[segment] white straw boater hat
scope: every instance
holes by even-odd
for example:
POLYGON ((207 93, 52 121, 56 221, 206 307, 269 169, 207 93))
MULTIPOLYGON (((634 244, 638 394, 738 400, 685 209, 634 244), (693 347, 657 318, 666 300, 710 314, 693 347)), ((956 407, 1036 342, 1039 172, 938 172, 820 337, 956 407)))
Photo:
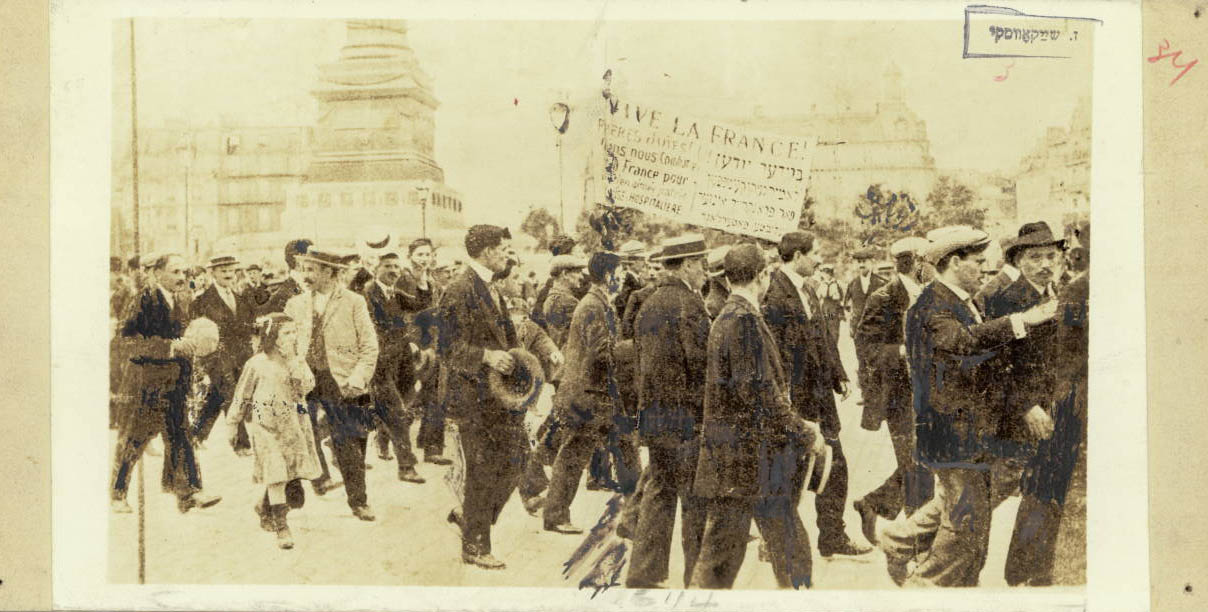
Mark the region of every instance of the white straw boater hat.
POLYGON ((309 261, 323 265, 339 269, 343 269, 348 267, 348 262, 351 254, 345 252, 313 246, 310 246, 305 254, 297 255, 296 259, 300 261, 309 261))
POLYGON ((662 244, 661 250, 655 255, 651 257, 651 261, 663 261, 708 255, 708 250, 703 236, 699 234, 687 234, 682 236, 667 239, 662 244))

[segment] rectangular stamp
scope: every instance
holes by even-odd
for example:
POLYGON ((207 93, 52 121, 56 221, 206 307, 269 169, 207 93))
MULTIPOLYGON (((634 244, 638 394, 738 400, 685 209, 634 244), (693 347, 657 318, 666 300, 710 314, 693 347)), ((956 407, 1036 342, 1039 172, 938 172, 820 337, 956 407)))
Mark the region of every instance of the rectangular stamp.
POLYGON ((1103 22, 1094 18, 1030 15, 1011 8, 983 5, 969 5, 965 10, 963 58, 1009 58, 1013 57, 1066 58, 1092 53, 1091 35, 1095 25, 1103 22))

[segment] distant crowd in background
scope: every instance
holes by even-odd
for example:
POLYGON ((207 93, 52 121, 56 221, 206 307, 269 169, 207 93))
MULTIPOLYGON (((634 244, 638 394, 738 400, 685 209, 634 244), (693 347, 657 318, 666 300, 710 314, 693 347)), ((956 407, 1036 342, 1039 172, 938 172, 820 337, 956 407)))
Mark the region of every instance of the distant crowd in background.
POLYGON ((111 260, 111 428, 118 430, 111 486, 111 511, 126 514, 131 469, 145 452, 163 453, 162 488, 176 496, 181 513, 222 501, 203 486, 195 450, 209 443, 217 420, 224 417, 232 451, 247 458, 263 497, 253 510, 282 549, 295 546, 286 515, 305 504, 304 480, 318 496, 342 487, 357 519, 375 521, 365 482, 366 453, 396 462, 401 487, 426 484, 414 467, 421 461, 456 470, 457 503, 445 518, 462 532, 462 560, 487 570, 505 567, 492 548, 491 529, 514 492, 548 532, 581 534, 569 511, 586 473, 586 489, 617 491, 623 506, 611 527, 631 544, 625 587, 666 588, 677 507, 680 513, 684 587, 730 589, 743 562, 754 522, 761 554, 784 589, 812 586, 812 556, 861 556, 879 546, 898 585, 976 586, 986 561, 992 511, 1008 497, 1022 495, 1004 574, 1011 585, 1082 584, 1085 579, 1085 467, 1089 226, 1062 237, 1039 221, 1001 239, 1003 266, 986 269, 989 235, 972 227, 952 226, 824 261, 815 235, 791 231, 775 242, 753 240, 717 247, 688 232, 649 246, 636 241, 585 254, 572 237, 556 237, 542 270, 525 263, 506 228, 480 224, 468 229, 460 257, 439 254, 426 238, 354 253, 299 238, 284 245, 284 269, 221 254, 198 266, 171 252, 111 260), (838 403, 856 391, 865 430, 888 428, 897 466, 879 487, 848 502, 848 465, 839 436, 838 403), (844 329, 855 345, 856 380, 850 382, 838 351, 844 329), (797 511, 808 492, 818 512, 814 544, 797 511), (843 515, 850 506, 860 518, 860 539, 850 536, 843 515), (849 279, 836 276, 836 266, 855 268, 849 279))

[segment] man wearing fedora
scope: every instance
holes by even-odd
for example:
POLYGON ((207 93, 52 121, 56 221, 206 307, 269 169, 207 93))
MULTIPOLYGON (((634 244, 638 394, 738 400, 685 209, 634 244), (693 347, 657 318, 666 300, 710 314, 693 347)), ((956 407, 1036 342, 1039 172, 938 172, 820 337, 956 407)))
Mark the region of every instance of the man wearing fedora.
POLYGON ((690 586, 698 588, 730 589, 745 557, 752 517, 765 543, 777 583, 782 588, 811 587, 811 553, 809 538, 794 502, 797 498, 793 490, 802 452, 821 453, 826 446, 816 424, 806 422, 793 408, 789 400, 789 382, 771 331, 764 321, 759 304, 770 283, 763 253, 752 243, 731 248, 724 258, 724 271, 732 291, 710 330, 700 454, 694 482, 695 493, 708 499, 707 519, 690 586))
POLYGON ((186 285, 184 259, 177 254, 165 254, 148 263, 151 273, 146 285, 128 305, 118 325, 117 333, 122 346, 119 354, 128 359, 127 372, 120 395, 130 398, 119 417, 119 440, 115 452, 111 493, 111 507, 114 512, 129 513, 133 510, 125 500, 131 471, 152 439, 162 433, 165 445, 161 485, 177 497, 179 511, 183 513, 195 507, 205 508, 218 503, 222 498, 203 492, 200 472, 189 436, 186 409, 186 400, 192 376, 192 356, 198 352, 196 341, 183 337, 188 316, 183 303, 175 297, 177 291, 186 285))
MULTIPOLYGON (((214 282, 193 302, 190 315, 192 319, 205 318, 215 322, 219 331, 219 346, 215 352, 201 360, 201 365, 211 381, 201 411, 193 428, 192 437, 195 444, 203 443, 208 437, 220 412, 226 414, 233 396, 234 388, 244 364, 252 355, 251 337, 253 333, 254 307, 249 300, 235 292, 233 284, 238 261, 233 255, 218 255, 210 259, 208 267, 214 282)), ((250 440, 241 421, 235 451, 241 456, 251 456, 250 440)))
MULTIPOLYGON (((386 252, 379 256, 374 282, 366 284, 362 292, 377 334, 379 354, 371 383, 375 413, 382 426, 378 434, 379 441, 393 441, 397 458, 398 480, 419 484, 426 482, 415 469, 417 459, 411 448, 410 431, 414 419, 404 402, 403 392, 409 392, 414 382, 413 356, 419 349, 410 341, 408 321, 396 285, 400 275, 399 256, 393 252, 386 252)), ((379 457, 390 451, 387 445, 379 442, 379 457)))
POLYGON ((874 292, 886 283, 885 279, 872 273, 870 261, 877 258, 876 250, 870 249, 864 249, 853 255, 858 267, 858 274, 848 285, 844 298, 844 304, 849 308, 850 316, 849 320, 851 327, 848 332, 852 335, 855 346, 858 365, 857 372, 861 395, 859 403, 866 402, 865 394, 869 389, 868 373, 864 348, 861 342, 856 338, 855 329, 862 319, 867 299, 874 292))
POLYGON ((246 268, 247 280, 247 284, 243 292, 243 296, 248 299, 253 309, 255 315, 259 316, 271 297, 271 290, 265 285, 262 267, 257 263, 251 263, 246 268))
MULTIPOLYGON (((819 532, 818 549, 823 558, 838 555, 860 555, 870 552, 871 548, 853 542, 847 534, 843 516, 847 495, 848 469, 839 436, 840 426, 835 394, 848 395, 847 377, 842 366, 836 344, 830 336, 820 303, 808 281, 820 263, 814 237, 809 232, 793 231, 781 237, 778 252, 783 265, 773 274, 763 304, 764 317, 779 349, 782 363, 787 370, 791 403, 798 414, 808 421, 817 423, 833 454, 833 471, 824 492, 815 498, 819 532)), ((792 489, 798 501, 805 486, 805 472, 798 472, 792 489)))
POLYGON ((447 519, 462 529, 462 562, 488 569, 503 569, 505 564, 492 555, 491 529, 519 482, 528 443, 523 424, 524 412, 511 409, 490 391, 488 379, 491 370, 507 376, 516 364, 508 351, 518 346, 518 339, 501 297, 491 286, 494 275, 507 269, 511 236, 507 228, 490 225, 474 225, 466 232, 465 249, 470 258, 464 270, 450 282, 440 300, 438 320, 437 353, 443 367, 442 399, 450 417, 457 423, 465 462, 462 511, 451 511, 447 519))
MULTIPOLYGON (((583 472, 593 452, 607 441, 621 408, 614 349, 619 337, 619 325, 613 303, 621 282, 618 273, 620 258, 615 253, 599 252, 593 254, 588 264, 591 288, 575 309, 563 348, 566 364, 555 398, 554 412, 561 434, 543 513, 544 529, 568 535, 582 533, 582 529, 571 524, 569 510, 583 472)), ((636 449, 627 445, 630 452, 623 453, 618 471, 629 475, 628 484, 631 491, 638 472, 636 449)))
MULTIPOLYGON (((365 483, 365 457, 368 433, 373 425, 369 393, 379 354, 377 335, 364 298, 348 289, 339 281, 347 256, 311 245, 305 255, 297 256, 306 290, 288 300, 284 310, 297 324, 299 352, 305 351, 307 363, 315 377, 315 388, 306 396, 313 426, 320 408, 325 413, 330 434, 332 452, 346 488, 348 504, 354 515, 365 522, 376 519, 368 504, 365 483)), ((312 483, 317 493, 322 494, 332 487, 325 459, 320 455, 323 476, 312 483)), ((316 448, 320 441, 316 432, 316 448)))
POLYGON ((987 320, 974 304, 972 295, 978 288, 989 239, 984 232, 964 226, 950 226, 929 232, 928 258, 935 263, 936 279, 925 287, 906 314, 906 348, 914 397, 917 459, 936 474, 937 485, 933 498, 906 520, 883 530, 878 539, 888 558, 890 575, 896 582, 922 586, 976 586, 985 563, 993 510, 1019 485, 1020 469, 999 455, 997 408, 989 402, 988 381, 1000 373, 985 365, 1000 350, 1027 337, 1031 329, 1052 319, 1056 312, 1055 302, 1046 302, 1019 313, 987 320), (912 557, 919 560, 912 573, 906 568, 912 557))
POLYGON ((702 235, 687 235, 666 240, 657 259, 667 271, 637 311, 634 326, 636 352, 639 360, 637 376, 639 399, 638 432, 640 442, 648 447, 649 463, 639 513, 632 558, 625 585, 629 588, 653 588, 668 579, 670 550, 677 505, 681 507, 681 539, 684 555, 684 586, 690 583, 704 527, 705 501, 692 491, 699 448, 699 429, 702 416, 707 344, 710 321, 700 291, 705 280, 704 259, 708 252, 702 235))
POLYGON ((298 264, 297 257, 305 254, 312 243, 309 239, 296 239, 288 242, 284 248, 284 259, 287 266, 287 278, 280 283, 270 298, 261 309, 263 314, 278 312, 283 312, 286 304, 290 299, 304 292, 305 284, 303 273, 298 264))
POLYGON ((867 301, 863 318, 858 324, 856 335, 865 346, 869 360, 870 374, 876 394, 866 397, 861 426, 868 431, 879 431, 882 422, 887 423, 897 465, 891 475, 878 487, 853 503, 855 510, 860 514, 862 531, 870 542, 876 543, 876 520, 878 516, 891 520, 903 511, 909 516, 932 496, 933 478, 928 470, 914 463, 915 427, 912 393, 905 348, 905 314, 923 290, 918 277, 920 253, 927 248, 927 240, 909 236, 891 244, 890 252, 895 261, 896 275, 888 284, 874 292, 867 301))

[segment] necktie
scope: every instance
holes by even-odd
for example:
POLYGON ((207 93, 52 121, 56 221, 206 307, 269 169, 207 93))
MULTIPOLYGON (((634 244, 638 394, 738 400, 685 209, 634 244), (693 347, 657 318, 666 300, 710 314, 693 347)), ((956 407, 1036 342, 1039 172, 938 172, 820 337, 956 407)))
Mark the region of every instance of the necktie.
POLYGON ((803 305, 807 318, 812 319, 812 310, 810 304, 808 283, 803 281, 799 291, 803 305))
POLYGON ((236 310, 235 303, 232 295, 229 288, 225 288, 220 290, 220 294, 223 300, 233 313, 236 310))
POLYGON ((964 300, 965 306, 972 312, 975 319, 977 323, 982 323, 983 321, 981 314, 974 304, 971 299, 968 298, 964 300))

